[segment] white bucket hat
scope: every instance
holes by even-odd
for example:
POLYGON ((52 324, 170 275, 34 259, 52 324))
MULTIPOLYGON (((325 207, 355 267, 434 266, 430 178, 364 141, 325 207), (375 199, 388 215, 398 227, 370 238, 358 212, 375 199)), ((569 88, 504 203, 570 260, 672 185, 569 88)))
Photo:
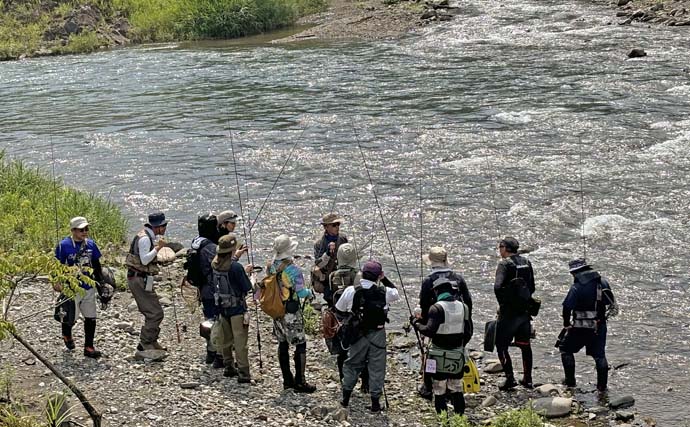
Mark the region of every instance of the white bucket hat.
POLYGON ((358 257, 353 244, 349 243, 345 243, 339 246, 337 254, 338 267, 342 267, 349 266, 347 267, 357 268, 357 261, 358 257))
POLYGON ((428 254, 423 255, 422 259, 426 265, 433 267, 449 267, 447 251, 442 247, 431 247, 428 254))
POLYGON ((294 252, 298 244, 296 237, 291 237, 286 234, 282 234, 275 238, 273 244, 274 260, 282 260, 288 258, 294 257, 294 252))

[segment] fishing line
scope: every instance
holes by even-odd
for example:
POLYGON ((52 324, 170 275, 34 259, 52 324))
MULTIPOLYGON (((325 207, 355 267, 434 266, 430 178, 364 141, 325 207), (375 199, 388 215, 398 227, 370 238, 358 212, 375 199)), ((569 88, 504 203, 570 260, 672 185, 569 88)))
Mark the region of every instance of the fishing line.
POLYGON ((586 219, 585 210, 584 194, 583 183, 583 147, 582 138, 580 135, 579 140, 579 180, 580 190, 581 224, 581 235, 583 250, 583 257, 586 261, 587 243, 585 231, 585 223, 586 219))
MULTIPOLYGON (((241 218, 244 237, 244 239, 247 245, 247 258, 253 269, 253 259, 250 239, 248 239, 247 222, 244 218, 244 210, 242 200, 241 190, 234 147, 234 140, 232 131, 229 132, 230 138, 231 152, 234 171, 241 218)), ((255 312, 257 335, 257 346, 259 358, 259 368, 263 370, 261 337, 260 332, 260 322, 258 308, 258 304, 255 300, 255 312)), ((245 190, 246 188, 246 177, 245 179, 245 190)))
MULTIPOLYGON (((355 140, 358 146, 367 175, 371 188, 372 193, 378 210, 386 238, 388 242, 391 253, 397 274, 410 316, 413 315, 402 277, 394 250, 383 215, 382 211, 371 175, 369 170, 361 143, 356 129, 352 122, 352 128, 355 136, 355 140)), ((415 328, 415 333, 420 350, 423 354, 424 350, 419 333, 415 328)))
POLYGON ((53 191, 53 199, 55 220, 55 224, 56 242, 59 248, 60 239, 59 234, 58 204, 57 201, 57 185, 55 167, 55 161, 54 150, 53 137, 51 133, 50 138, 50 145, 51 157, 52 169, 53 191))
POLYGON ((305 127, 302 131, 300 135, 295 141, 291 148, 287 157, 280 171, 267 195, 255 216, 254 221, 250 225, 248 229, 251 233, 251 231, 259 218, 264 208, 277 184, 282 174, 291 158, 294 151, 297 145, 301 140, 304 134, 308 127, 305 127))

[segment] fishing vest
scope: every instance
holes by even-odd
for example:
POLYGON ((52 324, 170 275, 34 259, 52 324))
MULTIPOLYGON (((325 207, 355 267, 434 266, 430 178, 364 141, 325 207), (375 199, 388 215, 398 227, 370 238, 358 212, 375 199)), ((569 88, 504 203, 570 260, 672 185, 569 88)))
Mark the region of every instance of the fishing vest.
POLYGON ((214 298, 216 306, 222 309, 229 309, 241 307, 246 309, 246 295, 243 293, 238 291, 230 282, 229 271, 219 271, 214 269, 213 272, 214 298))
POLYGON ((357 284, 356 281, 358 271, 354 268, 350 267, 342 267, 330 274, 330 282, 332 291, 336 291, 340 289, 344 289, 349 286, 353 286, 357 284))
POLYGON ((575 328, 596 329, 599 322, 603 320, 603 316, 599 313, 601 307, 602 295, 602 286, 601 277, 598 272, 590 270, 575 275, 575 280, 573 287, 578 291, 576 295, 581 296, 577 301, 573 313, 572 326, 575 328))
POLYGON ((463 303, 459 301, 440 301, 435 303, 442 308, 444 312, 444 322, 440 325, 436 334, 439 335, 443 335, 462 334, 464 331, 464 326, 465 320, 468 320, 469 311, 463 303))
POLYGON ((150 243, 149 252, 154 248, 153 240, 147 235, 146 229, 143 229, 137 233, 132 242, 128 253, 125 260, 125 265, 134 270, 151 275, 157 275, 160 271, 156 257, 148 264, 144 265, 141 261, 140 253, 138 243, 141 238, 145 237, 149 237, 150 243))

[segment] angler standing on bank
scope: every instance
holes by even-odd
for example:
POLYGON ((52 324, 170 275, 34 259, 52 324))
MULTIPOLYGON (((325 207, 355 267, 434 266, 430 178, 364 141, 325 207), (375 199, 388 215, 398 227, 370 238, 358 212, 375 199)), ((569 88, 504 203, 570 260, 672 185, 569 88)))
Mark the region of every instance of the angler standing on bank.
POLYGON ((366 365, 369 372, 369 383, 371 399, 371 412, 378 412, 382 410, 380 402, 384 384, 386 367, 386 337, 385 324, 387 320, 388 305, 399 299, 398 291, 393 283, 385 277, 381 263, 370 259, 362 267, 362 277, 360 285, 347 287, 336 304, 336 308, 342 312, 352 312, 352 328, 354 333, 358 328, 359 336, 351 340, 347 359, 344 364, 344 378, 342 386, 342 398, 341 405, 348 408, 352 393, 362 370, 366 365))
POLYGON ((521 349, 523 366, 523 377, 520 383, 527 388, 532 388, 532 372, 533 356, 530 342, 531 334, 531 317, 528 312, 530 300, 535 290, 534 272, 529 260, 517 254, 519 247, 519 243, 514 237, 507 237, 500 241, 498 248, 502 259, 498 264, 496 272, 494 290, 499 306, 495 343, 499 359, 506 377, 504 382, 499 386, 500 390, 509 390, 519 385, 515 380, 512 362, 508 350, 512 340, 521 349))
MULTIPOLYGON (((72 329, 77 320, 80 312, 84 317, 84 356, 92 358, 101 358, 101 352, 94 349, 94 340, 96 328, 96 318, 97 314, 96 299, 97 288, 80 281, 80 287, 85 291, 84 295, 76 293, 72 301, 61 292, 57 300, 59 305, 56 309, 56 318, 61 320, 62 326, 62 334, 65 346, 71 351, 76 347, 72 336, 72 329)), ((93 274, 84 271, 80 272, 98 282, 103 282, 102 268, 100 263, 101 253, 95 242, 87 237, 89 230, 89 224, 85 217, 76 217, 71 219, 70 224, 71 235, 63 239, 57 246, 55 250, 55 257, 63 264, 93 269, 93 274)))
POLYGON ((312 271, 312 285, 315 291, 322 293, 329 307, 333 307, 333 294, 334 290, 331 287, 330 279, 331 273, 335 271, 338 267, 338 261, 337 256, 339 247, 343 244, 348 242, 347 238, 340 230, 343 219, 334 213, 330 213, 323 216, 321 223, 324 229, 324 233, 320 239, 315 242, 314 247, 314 259, 315 265, 312 271))
POLYGON ((564 384, 570 387, 575 387, 576 383, 575 374, 575 361, 574 354, 586 346, 586 354, 592 356, 595 362, 597 375, 597 389, 601 394, 607 390, 608 372, 609 368, 605 353, 607 329, 606 319, 609 308, 615 307, 615 299, 607 279, 603 277, 586 263, 584 257, 569 262, 569 270, 573 277, 573 283, 563 302, 563 312, 564 336, 559 339, 559 348, 565 375, 564 384))
MULTIPOLYGON (((472 299, 466 283, 462 275, 453 271, 449 264, 447 251, 442 247, 431 247, 428 253, 422 257, 425 264, 429 266, 431 270, 430 274, 425 278, 421 285, 419 297, 419 306, 421 309, 421 319, 422 323, 426 323, 428 319, 428 314, 430 309, 437 300, 437 294, 434 290, 434 283, 440 279, 447 279, 452 285, 452 295, 467 306, 469 318, 471 319, 472 307, 472 299)), ((432 380, 431 376, 425 372, 423 375, 423 383, 419 390, 419 394, 423 397, 429 399, 433 398, 432 388, 432 380)), ((473 331, 465 331, 471 335, 473 331)), ((470 328, 472 324, 470 320, 470 328)))
POLYGON ((140 340, 136 350, 167 350, 158 341, 160 333, 160 324, 164 317, 164 312, 154 289, 154 276, 160 272, 157 260, 158 251, 165 246, 165 241, 162 237, 165 233, 168 222, 163 212, 157 212, 148 215, 148 221, 133 239, 124 264, 128 267, 127 274, 128 285, 139 310, 144 316, 144 324, 141 329, 140 340), (154 246, 155 236, 162 236, 158 241, 154 246))

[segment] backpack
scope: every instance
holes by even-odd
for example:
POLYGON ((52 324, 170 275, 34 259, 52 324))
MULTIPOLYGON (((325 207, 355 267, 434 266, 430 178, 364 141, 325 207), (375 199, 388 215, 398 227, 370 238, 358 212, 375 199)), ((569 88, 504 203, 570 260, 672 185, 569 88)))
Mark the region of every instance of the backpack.
POLYGON ((197 250, 192 248, 187 252, 185 261, 183 265, 184 270, 186 270, 186 278, 187 282, 200 289, 207 284, 207 278, 203 273, 201 267, 201 252, 204 247, 211 242, 210 240, 205 238, 197 250))
POLYGON ((337 335, 340 328, 340 323, 332 309, 326 309, 322 312, 321 323, 321 331, 323 338, 327 340, 333 338, 337 335))
POLYGON ((225 310, 240 307, 246 308, 246 304, 245 295, 238 293, 236 289, 230 284, 229 272, 225 271, 224 272, 214 271, 213 277, 215 290, 214 297, 216 306, 224 312, 225 310))
MULTIPOLYGON (((525 278, 525 274, 528 274, 529 268, 529 263, 519 264, 514 263, 515 272, 515 276, 509 281, 507 289, 510 296, 509 303, 509 309, 511 313, 518 314, 522 314, 529 311, 532 298, 529 286, 525 278)), ((538 308, 535 309, 538 313, 538 308)))
POLYGON ((387 313, 385 308, 386 304, 386 291, 384 287, 375 285, 368 289, 364 289, 360 284, 355 287, 355 293, 353 300, 352 312, 359 318, 360 328, 363 332, 379 329, 383 327, 387 320, 387 313))
POLYGON ((284 301, 290 295, 284 295, 286 290, 283 288, 280 277, 282 272, 292 261, 283 261, 276 270, 276 273, 267 275, 259 284, 260 291, 259 300, 260 309, 272 318, 276 320, 284 316, 286 312, 284 301))

